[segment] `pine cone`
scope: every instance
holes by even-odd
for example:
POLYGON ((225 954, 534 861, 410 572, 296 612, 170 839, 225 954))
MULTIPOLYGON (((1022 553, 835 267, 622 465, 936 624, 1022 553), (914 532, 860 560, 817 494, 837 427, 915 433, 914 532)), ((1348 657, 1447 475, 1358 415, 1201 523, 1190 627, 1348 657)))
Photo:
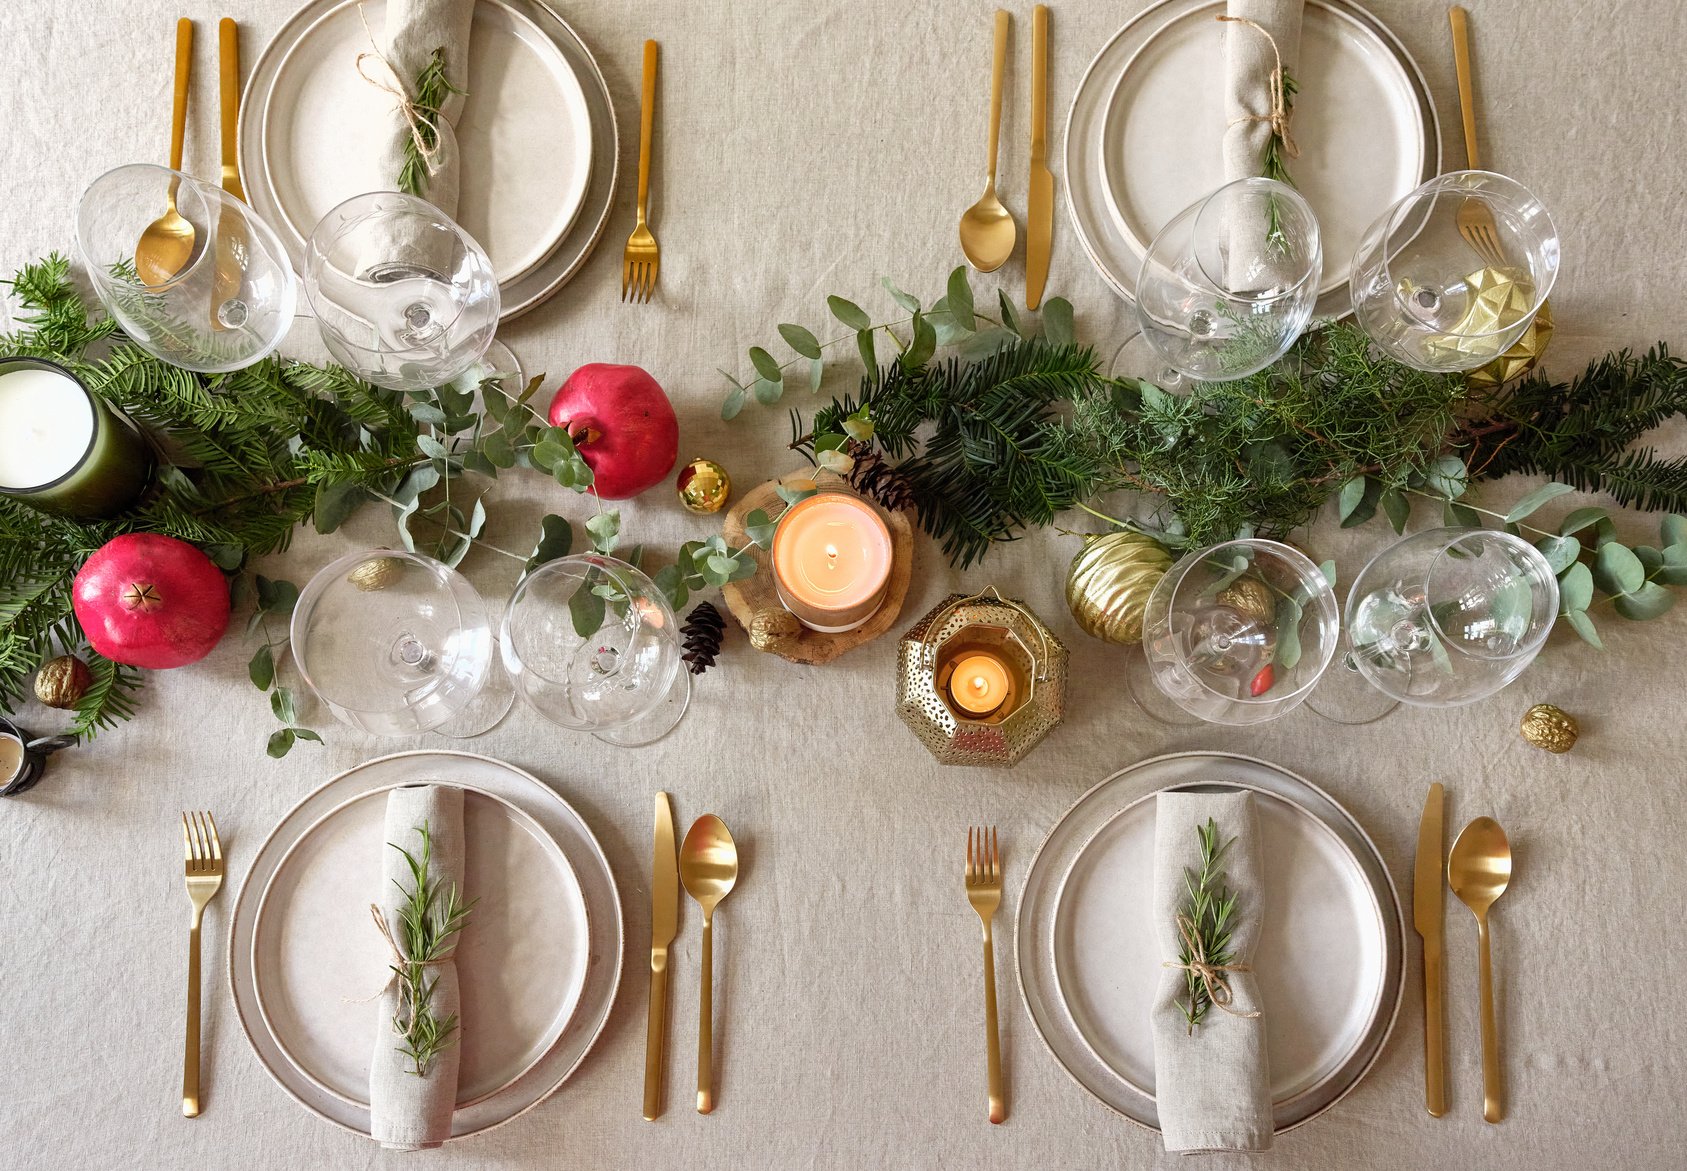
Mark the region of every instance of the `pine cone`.
POLYGON ((898 468, 886 462, 882 452, 871 444, 852 439, 845 450, 855 461, 847 479, 856 491, 874 500, 889 511, 900 511, 913 508, 915 504, 914 488, 909 478, 898 468))
POLYGON ((681 628, 685 652, 683 659, 692 675, 700 675, 713 666, 720 651, 725 624, 724 618, 712 603, 703 601, 691 610, 681 628))

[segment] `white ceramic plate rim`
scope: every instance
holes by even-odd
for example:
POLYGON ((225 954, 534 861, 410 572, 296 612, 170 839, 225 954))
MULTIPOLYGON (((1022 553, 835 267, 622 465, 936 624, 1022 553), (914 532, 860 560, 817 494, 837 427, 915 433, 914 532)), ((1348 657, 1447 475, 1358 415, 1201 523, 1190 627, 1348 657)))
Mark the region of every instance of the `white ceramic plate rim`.
MULTIPOLYGON (((531 272, 555 252, 578 219, 589 183, 593 154, 591 146, 592 131, 582 83, 558 45, 539 26, 504 0, 476 0, 530 31, 532 40, 544 45, 555 59, 545 62, 548 70, 557 76, 578 133, 585 160, 571 186, 559 193, 558 203, 567 212, 553 219, 546 239, 529 244, 520 257, 520 263, 506 266, 499 276, 500 287, 511 284, 531 272)), ((274 75, 257 116, 262 135, 262 159, 265 190, 274 197, 281 224, 302 251, 314 226, 297 224, 280 199, 272 144, 276 92, 294 59, 328 21, 338 18, 344 9, 360 7, 364 0, 337 0, 317 14, 286 47, 274 69, 274 75)), ((516 38, 524 44, 533 43, 518 33, 516 38)))
MULTIPOLYGON (((1167 10, 1201 7, 1207 0, 1159 0, 1126 22, 1092 59, 1081 78, 1067 116, 1062 154, 1066 176, 1065 197, 1068 214, 1082 249, 1103 280, 1126 304, 1135 305, 1134 292, 1127 277, 1103 251, 1087 226, 1080 191, 1106 188, 1100 173, 1091 174, 1084 164, 1085 150, 1099 173, 1101 128, 1095 129, 1096 142, 1080 142, 1073 129, 1080 120, 1104 122, 1103 115, 1090 116, 1089 108, 1103 109, 1098 92, 1104 86, 1101 70, 1118 67, 1109 59, 1119 55, 1121 43, 1148 20, 1167 18, 1167 10)), ((1355 0, 1312 0, 1326 7, 1343 11, 1380 37, 1391 55, 1405 68, 1423 117, 1425 136, 1433 135, 1433 143, 1425 141, 1423 182, 1439 175, 1443 148, 1438 112, 1420 67, 1391 30, 1355 0)), ((1341 318, 1351 313, 1351 300, 1344 285, 1334 293, 1319 299, 1316 317, 1341 318)), ((1096 229, 1112 216, 1094 216, 1096 229)), ((1106 96, 1111 97, 1112 86, 1106 86, 1106 96)))
MULTIPOLYGON (((250 950, 254 992, 261 1020, 275 1045, 298 1072, 324 1092, 361 1109, 369 1109, 369 1101, 349 1097, 324 1082, 293 1053, 272 1022, 258 958, 265 917, 276 881, 299 849, 331 819, 345 812, 349 807, 404 786, 405 782, 397 782, 354 795, 322 814, 289 845, 266 880, 254 911, 250 950)), ((557 842, 534 818, 505 799, 471 785, 438 782, 491 801, 502 807, 556 858, 572 889, 584 927, 589 954, 591 914, 574 868, 557 842)), ((584 990, 587 956, 583 956, 576 980, 565 998, 566 1008, 554 1018, 542 1047, 536 1049, 530 1061, 497 1087, 469 1101, 458 1103, 458 1110, 488 1100, 526 1076, 556 1044, 576 1016, 584 990)))
MULTIPOLYGON (((585 1022, 578 1052, 568 1064, 546 1074, 555 1081, 538 1087, 530 1100, 505 1116, 453 1134, 449 1142, 493 1130, 531 1111, 561 1089, 595 1047, 611 1015, 619 989, 626 943, 619 888, 602 847, 586 822, 558 792, 521 768, 483 755, 458 750, 424 749, 394 753, 359 763, 335 775, 291 806, 261 843, 242 882, 230 920, 229 941, 225 955, 229 990, 242 1029, 259 1063, 279 1088, 306 1110, 339 1129, 369 1139, 369 1130, 344 1123, 306 1099, 271 1065, 255 1038, 255 1031, 240 990, 240 915, 255 873, 278 833, 302 807, 363 770, 397 761, 455 759, 499 770, 540 800, 553 806, 559 818, 576 826, 607 896, 607 904, 598 920, 606 936, 604 961, 607 983, 595 1021, 585 1022)), ((570 1037, 566 1029, 559 1049, 570 1037)))
POLYGON ((1367 1037, 1370 1053, 1360 1065, 1352 1070, 1350 1080, 1326 1102, 1294 1121, 1275 1128, 1278 1135, 1307 1124, 1332 1108, 1361 1083, 1380 1058, 1398 1020, 1405 993, 1406 926, 1394 880, 1372 838, 1346 808, 1324 790, 1286 768, 1258 758, 1208 750, 1193 750, 1148 758, 1115 771, 1079 796, 1047 831, 1032 858, 1016 912, 1014 958, 1022 1002, 1046 1051, 1077 1085, 1097 1101, 1132 1124, 1158 1134, 1158 1128, 1123 1111, 1085 1081, 1056 1048, 1045 1031, 1032 997, 1026 972, 1027 915, 1031 902, 1025 895, 1049 847, 1067 819, 1101 789, 1134 772, 1179 761, 1200 760, 1229 763, 1266 770, 1284 778, 1289 784, 1303 786, 1343 815, 1351 832, 1365 845, 1385 886, 1388 905, 1393 908, 1396 931, 1384 933, 1385 945, 1392 949, 1392 965, 1397 970, 1384 980, 1396 982, 1394 999, 1383 1025, 1372 1030, 1374 1041, 1367 1037))
MULTIPOLYGON (((1057 882, 1052 915, 1053 931, 1058 932, 1072 874, 1096 841, 1122 818, 1162 792, 1209 789, 1252 792, 1290 807, 1334 841, 1364 881, 1363 866, 1332 828, 1298 801, 1239 780, 1207 783, 1193 782, 1176 784, 1144 794, 1128 802, 1094 830, 1076 850, 1057 882)), ((1369 1004, 1365 1006, 1366 1026, 1357 1032, 1349 1047, 1323 1076, 1291 1096, 1273 1101, 1273 1107, 1291 1104, 1319 1090, 1342 1073, 1373 1032, 1387 982, 1385 961, 1381 966, 1369 1004)), ((1098 1063, 1113 1068, 1093 1046, 1088 1034, 1073 1016, 1058 961, 1054 966, 1061 1005, 1077 1037, 1098 1063)), ((1366 882, 1367 902, 1375 916, 1375 936, 1386 955, 1388 939, 1383 914, 1375 892, 1366 882)), ((1152 1103, 1156 1096, 1115 1069, 1119 1081, 1152 1103)))
MULTIPOLYGON (((592 128, 590 173, 585 206, 572 231, 546 261, 521 278, 500 286, 502 295, 500 323, 506 323, 540 306, 577 275, 599 244, 613 211, 619 176, 619 129, 614 102, 603 72, 579 35, 545 0, 508 0, 537 23, 581 78, 592 128), (587 86, 582 71, 591 78, 587 86)), ((262 109, 273 85, 274 61, 331 0, 308 0, 278 31, 255 61, 243 92, 238 129, 237 155, 252 206, 266 222, 277 219, 278 202, 263 175, 261 137, 252 124, 252 111, 262 109)), ((297 270, 301 262, 302 247, 289 233, 280 236, 297 270)))
MULTIPOLYGON (((1119 72, 1102 104, 1101 135, 1098 158, 1103 175, 1100 185, 1111 213, 1111 221, 1127 248, 1141 261, 1153 241, 1136 234, 1120 203, 1119 195, 1107 180, 1104 156, 1109 143, 1122 141, 1122 135, 1116 134, 1116 121, 1119 111, 1119 91, 1156 43, 1177 23, 1197 16, 1205 10, 1224 8, 1224 0, 1208 0, 1167 16, 1139 45, 1119 72)), ((1413 172, 1422 175, 1427 147, 1422 106, 1418 103, 1408 68, 1375 27, 1330 4, 1312 0, 1306 7, 1319 10, 1351 28, 1351 35, 1372 41, 1380 59, 1393 63, 1398 68, 1397 87, 1405 91, 1416 135, 1404 144, 1413 155, 1408 161, 1413 172)), ((1337 292, 1345 291, 1349 283, 1352 257, 1337 257, 1333 268, 1330 256, 1324 256, 1323 282, 1319 289, 1320 302, 1337 292)))

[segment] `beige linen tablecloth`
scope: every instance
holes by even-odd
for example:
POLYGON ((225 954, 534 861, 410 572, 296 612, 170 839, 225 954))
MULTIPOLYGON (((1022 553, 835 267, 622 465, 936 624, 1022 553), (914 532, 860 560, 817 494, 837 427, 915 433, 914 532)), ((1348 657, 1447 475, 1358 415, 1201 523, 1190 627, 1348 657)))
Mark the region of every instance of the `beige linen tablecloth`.
MULTIPOLYGON (((940 770, 891 713, 894 639, 815 670, 757 654, 735 633, 676 734, 652 749, 620 751, 520 712, 474 748, 538 772, 578 807, 602 839, 625 895, 627 978, 600 1043, 558 1096, 505 1128, 427 1156, 393 1157, 306 1114, 269 1080, 246 1045, 227 994, 223 953, 235 887, 281 812, 337 770, 396 748, 460 746, 437 737, 377 742, 312 713, 329 742, 273 763, 262 754, 272 717, 244 673, 252 649, 235 632, 203 666, 154 676, 138 721, 63 756, 29 797, 0 804, 0 1163, 17 1168, 655 1168, 1187 1167, 1080 1090, 1042 1046, 1017 991, 1010 939, 1019 890, 1036 844, 1080 792, 1121 765, 1164 751, 1215 747, 1274 759, 1328 788, 1357 814, 1408 892, 1417 814, 1429 780, 1450 785, 1449 832, 1481 812, 1499 817, 1517 849, 1516 881, 1494 914, 1512 1118, 1497 1128, 1481 1122, 1473 922, 1448 900, 1450 1115, 1434 1121, 1422 1109, 1420 1007, 1412 994, 1376 1070, 1346 1101, 1255 1160, 1215 1158, 1207 1166, 1335 1169, 1681 1167, 1687 1019, 1673 993, 1687 982, 1687 784, 1687 607, 1644 627, 1605 618, 1603 656, 1560 631, 1523 680, 1491 701, 1451 713, 1401 712, 1371 727, 1341 731, 1306 710, 1256 730, 1166 729, 1136 717, 1119 681, 1120 652, 1080 635, 1061 604, 1062 572, 1077 543, 1048 533, 1004 550, 962 576, 923 543, 907 623, 954 589, 994 585, 1028 600, 1073 648, 1070 720, 1013 773, 940 770), (716 920, 718 1111, 703 1119, 689 1109, 699 934, 691 907, 675 947, 667 1116, 641 1121, 650 799, 658 784, 674 793, 680 827, 710 809, 727 819, 745 852, 744 877, 716 920), (182 889, 178 810, 214 809, 234 877, 206 914, 205 1115, 188 1122, 178 1108, 187 901, 182 889), (987 1123, 976 921, 962 894, 965 825, 999 825, 1009 890, 997 928, 1008 1123, 987 1123), (1556 701, 1582 719, 1583 743, 1562 759, 1525 746, 1515 724, 1532 701, 1556 701)), ((619 246, 632 225, 632 183, 623 187, 609 241, 562 295, 506 332, 528 366, 558 379, 583 361, 638 362, 676 398, 687 458, 714 457, 745 487, 784 469, 785 413, 751 406, 732 426, 718 421, 719 375, 785 320, 821 325, 829 291, 877 305, 881 274, 930 299, 958 258, 953 225, 979 187, 991 6, 957 1, 682 5, 644 0, 576 0, 566 11, 607 68, 634 161, 640 41, 662 39, 663 90, 652 210, 665 253, 659 298, 645 308, 619 305, 619 246)), ((1683 313, 1687 103, 1676 75, 1687 7, 1486 0, 1473 14, 1488 159, 1539 190, 1565 236, 1552 367, 1566 372, 1611 347, 1687 340, 1683 313)), ((0 8, 0 39, 13 66, 0 90, 0 268, 72 245, 71 203, 105 167, 166 156, 174 6, 159 0, 28 0, 0 8)), ((1136 3, 1056 5, 1051 52, 1055 140, 1083 67, 1136 3)), ((1049 288, 1074 302, 1081 333, 1110 349, 1129 317, 1084 260, 1061 199, 1049 288)), ((1423 63, 1453 142, 1457 120, 1445 6, 1425 0, 1378 0, 1377 10, 1423 63)), ((585 519, 585 503, 530 476, 502 484, 488 538, 525 549, 543 509, 585 519)), ((1009 205, 1024 209, 1029 6, 1018 11, 1001 172, 1009 205)), ((625 508, 625 533, 663 551, 713 531, 662 488, 625 508)), ((216 174, 214 17, 202 8, 188 166, 216 174)), ((302 581, 331 555, 394 536, 373 513, 331 538, 306 537, 264 571, 302 581)), ((1389 535, 1380 520, 1354 533, 1320 524, 1306 539, 1351 575, 1389 535)), ((290 11, 290 0, 229 0, 250 60, 290 11)), ((465 567, 488 597, 506 597, 516 565, 486 554, 465 567)), ((1018 256, 999 274, 1017 299, 1023 270, 1018 256)), ((1528 485, 1484 487, 1503 506, 1528 485)), ((1637 518, 1624 528, 1644 541, 1656 522, 1637 518)))

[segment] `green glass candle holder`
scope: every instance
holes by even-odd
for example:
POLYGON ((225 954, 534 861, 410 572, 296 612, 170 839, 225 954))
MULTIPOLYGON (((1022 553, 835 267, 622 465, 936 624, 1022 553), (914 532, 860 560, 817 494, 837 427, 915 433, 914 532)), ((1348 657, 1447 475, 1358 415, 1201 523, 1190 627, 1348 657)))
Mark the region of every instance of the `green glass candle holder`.
POLYGON ((40 511, 78 519, 112 517, 133 505, 148 488, 155 469, 155 456, 146 436, 131 419, 96 396, 75 374, 56 363, 33 357, 0 358, 0 492, 40 511))

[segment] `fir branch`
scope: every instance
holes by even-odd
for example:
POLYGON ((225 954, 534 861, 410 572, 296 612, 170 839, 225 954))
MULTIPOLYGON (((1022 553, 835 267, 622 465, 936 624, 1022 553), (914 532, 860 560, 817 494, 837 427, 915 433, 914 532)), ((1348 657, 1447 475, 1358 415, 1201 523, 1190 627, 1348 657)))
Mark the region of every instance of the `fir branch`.
POLYGON ((396 181, 399 190, 416 197, 425 197, 434 169, 428 159, 439 147, 440 110, 450 95, 457 95, 465 93, 451 83, 446 72, 446 51, 444 45, 435 49, 416 79, 414 100, 415 132, 405 141, 404 162, 396 181))

